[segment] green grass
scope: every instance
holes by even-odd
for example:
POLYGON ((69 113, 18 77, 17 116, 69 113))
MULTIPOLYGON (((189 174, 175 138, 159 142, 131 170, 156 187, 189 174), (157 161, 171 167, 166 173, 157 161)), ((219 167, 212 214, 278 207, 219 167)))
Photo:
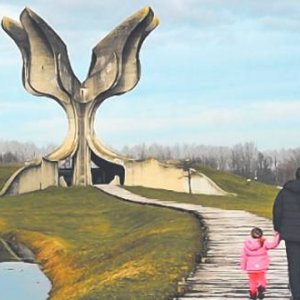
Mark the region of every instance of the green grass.
POLYGON ((21 167, 20 165, 0 165, 0 192, 3 187, 5 183, 11 175, 21 167))
POLYGON ((93 188, 76 188, 60 189, 52 188, 47 190, 13 197, 3 197, 0 202, 0 232, 2 236, 14 235, 34 251, 44 270, 53 283, 52 299, 60 300, 65 299, 72 300, 125 299, 171 299, 176 290, 176 283, 190 272, 195 262, 195 256, 200 250, 199 236, 200 232, 199 223, 192 215, 169 209, 134 204, 116 200, 105 194, 93 188))
MULTIPOLYGON (((47 274, 54 283, 51 300, 67 300, 130 299, 171 299, 175 292, 177 281, 188 274, 193 266, 196 253, 200 251, 201 246, 199 242, 200 229, 197 220, 191 215, 173 210, 133 204, 116 200, 92 188, 51 189, 44 191, 13 197, 3 198, 0 202, 0 232, 3 236, 12 234, 33 249, 47 274)), ((226 191, 236 194, 236 196, 218 196, 196 195, 139 187, 125 187, 129 190, 147 197, 231 209, 242 209, 270 218, 274 199, 278 191, 275 187, 252 181, 249 185, 245 178, 196 165, 196 168, 211 178, 226 191)), ((0 168, 0 179, 10 173, 0 168)))
POLYGON ((195 194, 190 195, 185 193, 181 193, 170 191, 153 189, 142 187, 131 187, 127 186, 126 189, 146 197, 173 201, 198 204, 225 209, 230 209, 245 210, 270 219, 272 215, 272 208, 274 200, 279 190, 273 186, 268 185, 253 181, 247 183, 246 179, 242 177, 234 175, 228 172, 219 171, 198 165, 193 167, 202 172, 213 180, 222 188, 226 191, 235 194, 235 196, 230 195, 228 196, 211 196, 195 194))

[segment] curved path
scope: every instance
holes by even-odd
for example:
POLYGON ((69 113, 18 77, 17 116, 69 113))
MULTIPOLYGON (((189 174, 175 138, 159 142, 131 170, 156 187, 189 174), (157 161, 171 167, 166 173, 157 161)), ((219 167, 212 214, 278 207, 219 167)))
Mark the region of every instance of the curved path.
MULTIPOLYGON (((245 275, 239 268, 239 259, 241 246, 244 240, 253 226, 258 226, 264 229, 264 232, 267 237, 271 238, 273 234, 272 224, 269 220, 244 211, 230 210, 225 210, 214 208, 205 207, 198 205, 151 199, 139 196, 117 186, 109 185, 96 185, 95 187, 107 193, 123 200, 144 204, 167 207, 192 213, 203 218, 203 222, 208 229, 208 248, 205 256, 202 261, 189 276, 186 281, 187 289, 183 296, 175 299, 186 300, 191 300, 198 299, 202 300, 237 299, 247 299, 248 294, 246 273, 245 275)), ((277 299, 286 300, 290 299, 290 294, 288 288, 288 278, 284 242, 281 242, 280 246, 276 249, 270 251, 271 263, 270 269, 267 274, 269 285, 266 295, 266 299, 273 300, 277 299)))

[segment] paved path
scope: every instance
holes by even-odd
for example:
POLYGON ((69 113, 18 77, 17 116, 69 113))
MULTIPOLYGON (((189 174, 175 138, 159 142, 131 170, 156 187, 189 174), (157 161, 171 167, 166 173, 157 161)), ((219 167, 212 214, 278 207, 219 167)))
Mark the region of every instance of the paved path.
MULTIPOLYGON (((145 204, 172 208, 190 212, 203 218, 205 225, 208 229, 208 249, 206 255, 200 264, 196 266, 195 271, 190 274, 186 281, 188 288, 184 295, 176 299, 185 300, 191 300, 198 299, 203 300, 236 299, 247 299, 248 294, 247 283, 247 276, 239 269, 239 259, 241 246, 244 240, 253 226, 261 227, 267 237, 271 238, 273 234, 271 221, 266 219, 244 211, 227 210, 205 207, 198 205, 172 202, 146 198, 132 193, 117 186, 107 185, 96 185, 96 187, 107 193, 124 200, 145 204)), ((290 299, 289 297, 287 267, 285 252, 284 241, 280 245, 276 250, 270 250, 271 264, 270 269, 267 274, 269 285, 266 295, 266 299, 273 300, 277 299, 284 300, 290 299)))

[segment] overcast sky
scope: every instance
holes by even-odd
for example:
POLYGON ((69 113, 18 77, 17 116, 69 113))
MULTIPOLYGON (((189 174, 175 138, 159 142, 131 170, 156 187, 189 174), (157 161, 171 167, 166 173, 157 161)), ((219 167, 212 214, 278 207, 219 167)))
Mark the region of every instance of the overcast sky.
MULTIPOLYGON (((98 136, 104 143, 115 148, 144 142, 148 144, 155 142, 162 144, 189 143, 226 146, 253 140, 260 149, 300 147, 300 2, 296 0, 152 0, 145 1, 129 0, 118 1, 114 0, 27 0, 0 0, 0 16, 6 15, 17 20, 23 8, 27 5, 48 22, 66 43, 73 69, 80 80, 84 80, 90 64, 92 49, 99 40, 130 15, 146 5, 150 5, 160 20, 160 24, 149 36, 143 44, 140 55, 142 70, 141 80, 134 90, 123 95, 107 99, 98 111, 95 125, 98 136)), ((21 141, 32 141, 39 145, 58 144, 63 140, 67 131, 67 121, 63 111, 52 99, 30 95, 23 87, 21 81, 21 56, 15 43, 1 29, 0 36, 0 139, 15 139, 21 141)))

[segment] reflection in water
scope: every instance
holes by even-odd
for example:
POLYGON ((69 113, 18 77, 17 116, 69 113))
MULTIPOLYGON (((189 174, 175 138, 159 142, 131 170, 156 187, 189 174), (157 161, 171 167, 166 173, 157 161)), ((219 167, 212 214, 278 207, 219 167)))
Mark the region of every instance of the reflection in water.
POLYGON ((33 264, 21 262, 4 262, 0 264, 0 300, 46 300, 50 291, 51 287, 51 283, 41 270, 37 264, 33 264))

